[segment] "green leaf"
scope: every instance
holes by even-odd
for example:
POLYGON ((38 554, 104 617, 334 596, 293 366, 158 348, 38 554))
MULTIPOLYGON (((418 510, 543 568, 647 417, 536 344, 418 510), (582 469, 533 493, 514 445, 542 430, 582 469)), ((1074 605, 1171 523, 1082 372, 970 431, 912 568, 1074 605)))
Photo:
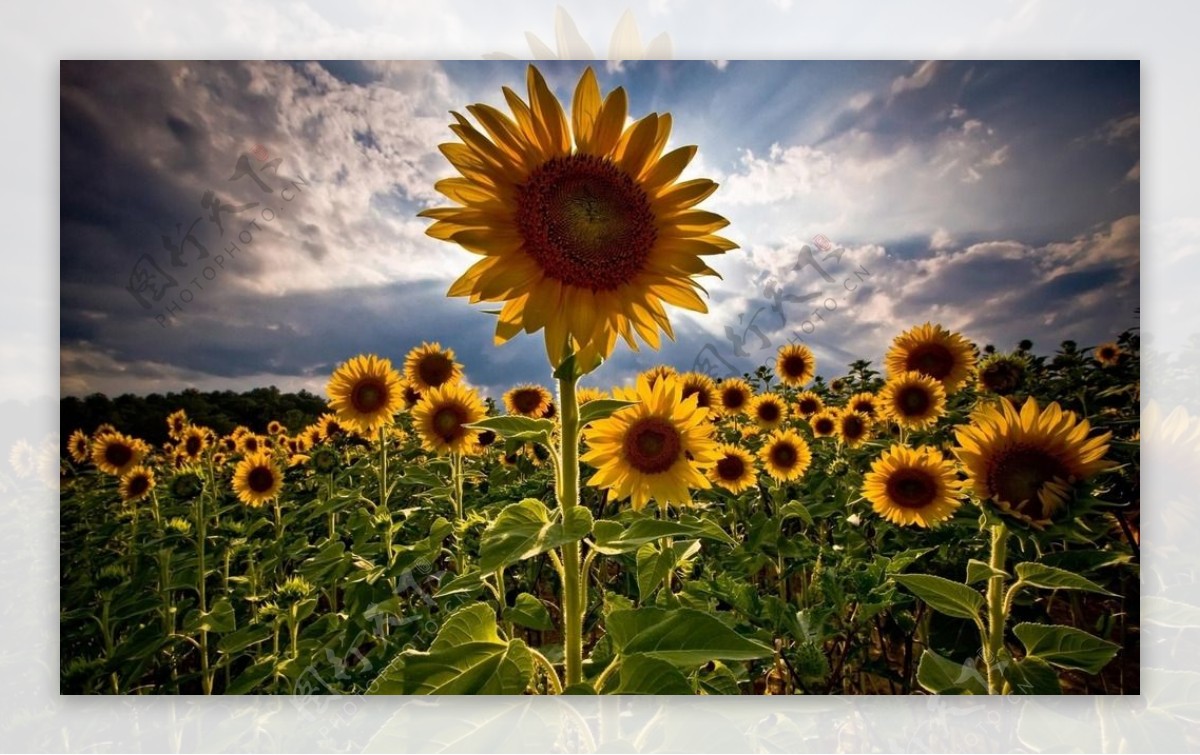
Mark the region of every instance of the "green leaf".
POLYGON ((908 549, 896 554, 890 558, 886 571, 889 574, 894 574, 902 572, 913 563, 928 553, 934 550, 934 548, 922 548, 918 549, 908 549))
POLYGON ((713 663, 711 669, 707 668, 702 669, 695 673, 693 683, 696 691, 710 695, 741 695, 736 675, 724 664, 718 661, 713 663))
POLYGON ((639 402, 633 402, 614 399, 597 399, 589 402, 580 407, 580 427, 592 422, 609 417, 615 412, 626 407, 635 405, 639 402))
POLYGON ((438 588, 434 595, 435 599, 458 594, 473 594, 483 590, 485 586, 482 577, 482 572, 472 571, 464 575, 457 576, 438 588))
POLYGON ((739 635, 711 614, 692 609, 665 610, 653 607, 611 612, 607 618, 607 628, 615 650, 624 657, 640 654, 682 666, 696 667, 717 659, 726 660, 749 660, 772 656, 773 650, 766 645, 739 635))
POLYGON ((570 542, 579 541, 592 531, 593 520, 590 510, 583 506, 572 506, 569 521, 563 522, 561 508, 551 512, 540 500, 529 498, 505 507, 483 533, 480 542, 480 571, 490 572, 540 554, 570 542))
POLYGON ((544 604, 531 593, 523 592, 517 595, 513 606, 506 607, 503 612, 503 618, 507 621, 536 630, 547 631, 553 629, 553 623, 549 612, 544 604))
POLYGON ((1013 694, 1046 694, 1055 695, 1063 693, 1057 673, 1046 661, 1034 656, 1029 656, 1018 661, 1006 664, 1002 668, 1003 675, 1010 687, 1013 694))
POLYGON ((1001 570, 994 569, 991 565, 983 561, 975 559, 969 559, 967 564, 966 581, 969 585, 985 581, 990 578, 996 576, 1008 577, 1007 573, 1001 570))
POLYGON ((619 682, 613 694, 644 694, 693 695, 694 691, 686 676, 667 661, 641 654, 636 654, 623 658, 618 672, 619 682))
POLYGON ((913 574, 909 575, 895 574, 892 578, 926 603, 933 609, 950 616, 980 621, 979 612, 984 602, 983 597, 968 585, 932 575, 913 574))
POLYGON ((738 543, 714 522, 683 514, 677 521, 666 521, 650 517, 638 519, 627 527, 614 520, 597 520, 593 529, 596 550, 602 554, 613 555, 635 551, 643 545, 668 537, 698 538, 716 540, 735 547, 738 543))
POLYGON ((248 625, 236 631, 226 634, 220 638, 217 647, 222 654, 231 655, 239 652, 254 644, 265 640, 271 637, 272 631, 271 625, 264 623, 248 625))
POLYGON ((646 543, 638 549, 636 559, 638 594, 642 603, 647 603, 655 591, 662 586, 663 581, 677 566, 682 561, 696 554, 701 546, 698 540, 674 542, 668 550, 661 550, 656 543, 646 543))
POLYGON ((1014 626, 1014 633, 1025 647, 1028 656, 1036 656, 1051 664, 1064 668, 1079 670, 1096 675, 1116 654, 1121 646, 1071 627, 1030 623, 1022 623, 1014 626))
POLYGON ((923 653, 918 665, 917 680, 922 687, 935 694, 963 694, 984 695, 988 694, 985 678, 972 661, 958 663, 927 649, 923 653))
POLYGON ((779 509, 779 519, 781 523, 790 518, 799 518, 804 521, 807 525, 814 525, 814 520, 812 515, 804 504, 796 500, 791 500, 779 509))
POLYGON ((448 618, 427 652, 407 650, 395 658, 368 689, 368 694, 523 694, 534 673, 533 658, 522 640, 503 641, 499 636, 492 609, 482 603, 476 603, 459 610, 448 618))
POLYGON ((266 656, 234 678, 230 684, 225 690, 224 694, 233 695, 249 694, 265 681, 272 676, 276 666, 276 658, 272 656, 266 656))
POLYGON ((191 634, 195 634, 204 631, 219 633, 233 632, 236 628, 236 618, 232 605, 227 597, 221 597, 215 601, 210 611, 206 612, 195 610, 188 613, 183 624, 184 631, 191 634))
POLYGON ((587 682, 579 682, 568 686, 563 689, 562 695, 596 695, 597 693, 593 686, 587 682))
POLYGON ((511 415, 495 416, 467 425, 467 427, 482 430, 490 430, 504 438, 514 440, 548 442, 555 425, 553 421, 546 419, 538 419, 511 415))
POLYGON ((1088 579, 1074 573, 1061 569, 1033 562, 1026 562, 1016 565, 1015 571, 1019 580, 1032 586, 1045 589, 1066 589, 1092 592, 1111 596, 1115 594, 1088 579))

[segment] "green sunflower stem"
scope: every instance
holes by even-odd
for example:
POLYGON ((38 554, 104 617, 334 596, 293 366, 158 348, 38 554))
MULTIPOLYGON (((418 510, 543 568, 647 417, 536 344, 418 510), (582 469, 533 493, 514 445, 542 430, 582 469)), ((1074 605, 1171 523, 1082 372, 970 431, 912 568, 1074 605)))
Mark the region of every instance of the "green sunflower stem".
MULTIPOLYGON (((1004 683, 1001 665, 1001 657, 1004 647, 1004 633, 1007 620, 1007 608, 1005 600, 1005 576, 997 575, 989 578, 986 597, 987 617, 987 634, 984 649, 984 658, 987 668, 987 680, 989 694, 1002 694, 1004 683)), ((989 564, 994 571, 1003 572, 1006 565, 1008 532, 1006 526, 1002 523, 991 526, 991 548, 989 564)))
MULTIPOLYGON (((563 624, 566 684, 567 688, 582 681, 582 629, 584 608, 582 597, 580 542, 576 541, 562 545, 563 583, 563 624)), ((576 393, 577 377, 571 374, 559 378, 561 421, 561 441, 558 495, 558 502, 565 520, 573 508, 579 505, 580 468, 579 463, 579 440, 580 428, 578 403, 576 393)))

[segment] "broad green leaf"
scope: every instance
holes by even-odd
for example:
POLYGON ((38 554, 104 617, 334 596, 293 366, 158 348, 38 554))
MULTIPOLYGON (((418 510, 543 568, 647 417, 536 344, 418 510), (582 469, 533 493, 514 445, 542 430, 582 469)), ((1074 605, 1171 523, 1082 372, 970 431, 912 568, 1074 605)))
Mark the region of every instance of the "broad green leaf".
POLYGON ((618 522, 610 520, 597 520, 593 529, 596 550, 602 554, 611 555, 635 551, 643 545, 667 537, 700 538, 720 541, 732 546, 738 543, 714 522, 683 514, 678 521, 665 521, 647 516, 636 520, 627 527, 618 522))
POLYGON ((740 695, 741 693, 736 676, 727 666, 717 660, 711 669, 705 668, 694 673, 693 684, 696 691, 703 694, 714 695, 740 695))
POLYGON ((248 694, 255 691, 265 681, 272 676, 276 665, 276 656, 267 655, 254 664, 247 668, 243 672, 233 679, 229 686, 225 689, 224 694, 235 695, 248 694))
POLYGON ((1033 562, 1026 562, 1016 565, 1015 571, 1019 580, 1035 587, 1046 589, 1066 589, 1092 592, 1111 596, 1115 594, 1088 579, 1074 573, 1061 569, 1033 562))
POLYGON ((994 569, 991 565, 983 561, 975 559, 969 559, 967 564, 966 579, 967 584, 973 584, 985 581, 992 577, 998 576, 1007 577, 1007 573, 1001 570, 994 569))
POLYGON ((466 426, 480 430, 491 430, 501 437, 513 440, 548 442, 556 424, 552 421, 547 419, 537 419, 512 415, 494 416, 466 426))
POLYGON ((195 610, 189 612, 183 623, 184 631, 192 634, 202 631, 217 633, 233 632, 236 628, 236 619, 232 605, 227 597, 221 597, 215 601, 210 611, 206 612, 195 610))
POLYGON ((440 586, 433 596, 439 598, 461 594, 474 594, 486 588, 482 578, 482 572, 472 571, 464 575, 456 576, 444 585, 440 586))
POLYGON ((479 568, 486 573, 540 554, 570 542, 578 541, 591 532, 593 522, 590 510, 583 506, 572 506, 570 521, 563 522, 560 508, 552 512, 540 501, 529 498, 505 507, 481 536, 479 568))
POLYGON ((972 661, 959 663, 941 656, 931 650, 925 649, 918 664, 917 681, 922 687, 935 694, 967 694, 984 695, 988 694, 985 678, 972 661))
POLYGON ((638 593, 642 603, 648 602, 652 595, 662 584, 664 580, 677 566, 680 562, 698 553, 700 549, 700 541, 696 540, 674 542, 668 550, 661 550, 656 543, 647 543, 638 549, 636 559, 638 593))
POLYGON ((1081 670, 1093 674, 1098 673, 1116 654, 1121 646, 1096 637, 1088 633, 1071 627, 1030 623, 1022 623, 1014 627, 1014 633, 1024 645, 1029 656, 1036 656, 1051 664, 1064 668, 1081 670))
POLYGON ((894 574, 902 572, 913 563, 928 553, 934 550, 934 548, 922 548, 918 549, 908 549, 894 555, 890 558, 886 571, 889 574, 894 574))
POLYGON ((1002 670, 1005 679, 1011 689, 1011 694, 1044 694, 1055 695, 1063 693, 1057 673, 1046 661, 1034 656, 1029 656, 1018 661, 1005 664, 1002 670))
POLYGON ((632 402, 614 399, 598 399, 589 402, 580 407, 580 425, 584 426, 591 422, 609 417, 615 412, 623 408, 635 405, 639 402, 632 402))
POLYGON ((798 518, 810 525, 814 524, 814 520, 812 515, 804 504, 796 500, 791 500, 780 508, 779 513, 779 519, 781 523, 790 518, 798 518))
POLYGON ((979 621, 979 612, 985 600, 977 591, 967 585, 937 576, 917 574, 894 574, 892 578, 934 609, 946 615, 979 621))
POLYGON ((272 636, 272 628, 268 623, 249 624, 236 631, 223 635, 218 642, 218 649, 221 653, 229 655, 235 654, 258 642, 264 641, 272 636))
POLYGON ((693 695, 694 691, 686 676, 669 662, 650 656, 639 654, 622 657, 618 673, 619 679, 614 694, 642 694, 693 695))
POLYGON ((531 593, 523 592, 517 595, 513 605, 505 608, 503 612, 503 618, 507 621, 526 627, 547 632, 553 628, 553 623, 549 612, 544 604, 531 593))
POLYGON ((615 611, 607 616, 607 628, 616 653, 626 657, 638 653, 681 666, 696 667, 714 660, 747 660, 770 657, 774 651, 766 645, 738 634, 711 614, 692 609, 664 610, 653 606, 631 610, 615 611))

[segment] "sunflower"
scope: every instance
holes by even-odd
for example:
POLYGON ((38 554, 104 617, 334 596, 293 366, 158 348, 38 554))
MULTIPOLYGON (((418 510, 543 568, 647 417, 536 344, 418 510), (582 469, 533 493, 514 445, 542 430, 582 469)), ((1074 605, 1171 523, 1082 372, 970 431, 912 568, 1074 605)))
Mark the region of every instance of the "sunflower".
POLYGON ((731 378, 721 382, 717 389, 717 393, 721 410, 726 414, 745 414, 752 396, 752 389, 744 380, 737 378, 731 378))
POLYGON ((776 394, 766 393, 752 399, 748 408, 748 415, 761 427, 768 430, 772 430, 783 424, 787 417, 787 403, 776 394))
POLYGON ((267 447, 266 439, 253 433, 249 433, 241 436, 238 440, 238 451, 243 454, 251 455, 264 451, 267 447))
POLYGON ((889 378, 910 371, 917 371, 942 383, 947 394, 953 393, 967 380, 975 366, 976 358, 974 347, 966 338, 941 326, 927 322, 902 333, 895 338, 885 358, 889 378))
POLYGON ((314 445, 322 441, 331 442, 346 434, 346 429, 339 420, 336 414, 327 413, 320 416, 317 421, 315 426, 317 430, 315 441, 311 432, 309 435, 314 445))
POLYGON ((123 502, 136 502, 147 496, 155 486, 155 477, 153 472, 145 466, 138 465, 134 467, 121 477, 118 490, 123 502))
POLYGON ((239 500, 252 507, 261 506, 278 496, 282 488, 282 473, 273 461, 269 454, 260 452, 247 455, 236 466, 233 473, 232 486, 239 500))
POLYGON ((178 441, 182 436, 189 423, 188 417, 184 409, 179 409, 169 415, 166 420, 169 437, 178 441))
POLYGON ((449 295, 504 303, 495 332, 499 344, 523 330, 528 334, 544 329, 548 357, 555 366, 572 350, 585 370, 610 354, 619 334, 636 350, 635 335, 657 350, 661 332, 674 337, 663 303, 705 313, 694 276, 716 274, 701 258, 737 247, 714 233, 729 224, 723 217, 694 208, 717 188, 708 178, 675 182, 697 151, 689 145, 662 155, 672 125, 671 116, 652 113, 626 127, 626 92, 618 87, 603 100, 592 68, 585 70, 574 93, 570 120, 535 66, 527 72, 528 104, 506 87, 503 92, 514 117, 483 104, 467 108, 487 134, 456 113, 451 129, 463 142, 441 145, 442 151, 463 177, 440 181, 435 188, 461 206, 426 210, 420 215, 437 220, 426 233, 484 256, 449 289, 449 295))
POLYGON ((866 416, 870 422, 875 422, 881 418, 877 398, 873 393, 867 392, 863 392, 852 395, 846 402, 845 405, 846 410, 857 412, 866 416))
POLYGON ((892 376, 880 392, 879 398, 883 414, 896 422, 903 427, 917 429, 928 426, 944 413, 946 402, 945 390, 940 382, 917 371, 908 371, 892 376))
POLYGON ((1032 397, 1018 411, 1010 400, 1003 399, 974 413, 969 424, 956 430, 957 447, 954 451, 967 472, 969 482, 979 499, 990 499, 1002 510, 1041 529, 1068 502, 1074 484, 1110 467, 1104 459, 1111 436, 1109 431, 1089 439, 1090 423, 1052 403, 1041 409, 1032 397))
POLYGON ((709 418, 713 417, 711 410, 717 401, 716 386, 714 382, 709 376, 699 372, 687 372, 678 377, 681 387, 681 394, 683 399, 689 398, 693 395, 697 397, 697 407, 710 410, 709 418))
POLYGON ((1024 357, 1017 354, 993 354, 982 360, 978 368, 977 377, 979 390, 1001 395, 1009 395, 1021 388, 1029 368, 1029 361, 1024 357))
POLYGON ((344 425, 365 434, 370 434, 394 421, 394 416, 401 408, 403 403, 399 375, 393 368, 390 360, 372 355, 356 356, 337 368, 329 380, 327 391, 330 397, 330 405, 344 425))
POLYGON ((436 387, 458 382, 463 377, 462 368, 455 360, 455 354, 452 349, 444 348, 438 343, 423 342, 422 345, 411 350, 406 357, 404 367, 405 378, 408 384, 420 392, 424 392, 436 387))
POLYGON ((422 391, 406 379, 402 379, 401 383, 402 387, 402 395, 405 409, 410 410, 419 402, 422 396, 422 391))
POLYGON ((1098 345, 1094 351, 1094 357, 1102 366, 1109 367, 1117 365, 1119 362, 1123 353, 1119 346, 1114 342, 1098 345))
POLYGON ((779 349, 776 362, 776 373, 781 382, 787 386, 800 387, 805 385, 812 380, 815 375, 815 358, 811 350, 803 344, 788 344, 779 349))
POLYGON ((820 396, 811 391, 805 391, 798 394, 794 406, 795 411, 801 416, 807 418, 823 410, 824 403, 820 396))
POLYGON ((200 460, 204 452, 208 448, 207 437, 203 430, 194 426, 188 426, 179 440, 177 451, 180 457, 186 462, 194 463, 200 460))
POLYGON ((723 444, 717 447, 717 457, 715 463, 707 470, 707 477, 714 484, 727 490, 731 493, 736 494, 753 486, 756 481, 756 471, 752 455, 746 451, 734 445, 723 444))
POLYGON ((846 409, 837 413, 836 418, 838 441, 849 448, 855 448, 863 444, 870 436, 870 419, 863 413, 846 409))
POLYGON ((125 435, 114 430, 98 436, 91 444, 91 461, 101 472, 118 477, 126 474, 134 467, 139 465, 149 450, 143 441, 125 435))
POLYGON ((82 464, 88 461, 91 453, 91 441, 85 432, 81 429, 76 429, 69 438, 68 443, 68 451, 73 461, 78 464, 82 464))
POLYGON ((768 436, 759 452, 759 457, 762 461, 769 475, 777 481, 786 482, 794 480, 802 476, 811 463, 812 457, 809 447, 803 438, 792 430, 780 429, 768 436))
POLYGON ((504 394, 503 400, 507 411, 510 414, 533 418, 542 418, 551 405, 552 396, 548 390, 542 386, 534 384, 525 384, 513 388, 504 394))
POLYGON ((607 392, 591 387, 578 387, 576 393, 577 405, 582 406, 589 402, 608 398, 607 392))
POLYGON ((273 436, 286 435, 287 430, 282 423, 276 420, 273 420, 268 423, 267 430, 269 435, 273 436))
POLYGON ((717 460, 717 447, 712 438, 713 426, 704 421, 708 411, 697 406, 695 397, 683 399, 681 383, 675 377, 665 377, 652 384, 648 376, 643 373, 633 390, 639 403, 619 410, 607 418, 594 422, 584 431, 588 450, 580 459, 596 468, 598 472, 587 482, 591 486, 610 489, 617 500, 630 497, 634 510, 641 510, 652 498, 661 505, 691 503, 689 488, 705 489, 711 486, 701 471, 717 460))
POLYGON ((831 437, 837 432, 838 426, 837 412, 831 409, 823 409, 809 418, 809 423, 813 433, 814 437, 831 437))
POLYGON ((415 427, 426 450, 441 454, 470 452, 477 444, 478 431, 465 426, 479 421, 485 417, 486 411, 477 393, 461 383, 450 383, 428 390, 412 412, 415 427))
POLYGON ((955 465, 934 448, 923 446, 914 449, 899 445, 893 445, 874 461, 870 471, 865 475, 862 493, 877 514, 894 524, 903 526, 914 525, 929 528, 949 519, 960 506, 961 484, 956 475, 955 465))

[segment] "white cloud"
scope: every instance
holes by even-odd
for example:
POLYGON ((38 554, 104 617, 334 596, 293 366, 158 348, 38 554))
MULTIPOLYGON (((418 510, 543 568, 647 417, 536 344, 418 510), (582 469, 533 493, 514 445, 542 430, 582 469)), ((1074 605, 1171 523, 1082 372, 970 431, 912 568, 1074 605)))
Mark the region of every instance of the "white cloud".
POLYGON ((891 93, 898 94, 907 91, 924 88, 930 84, 940 67, 940 61, 929 60, 920 63, 914 72, 908 75, 898 77, 892 82, 891 93))

